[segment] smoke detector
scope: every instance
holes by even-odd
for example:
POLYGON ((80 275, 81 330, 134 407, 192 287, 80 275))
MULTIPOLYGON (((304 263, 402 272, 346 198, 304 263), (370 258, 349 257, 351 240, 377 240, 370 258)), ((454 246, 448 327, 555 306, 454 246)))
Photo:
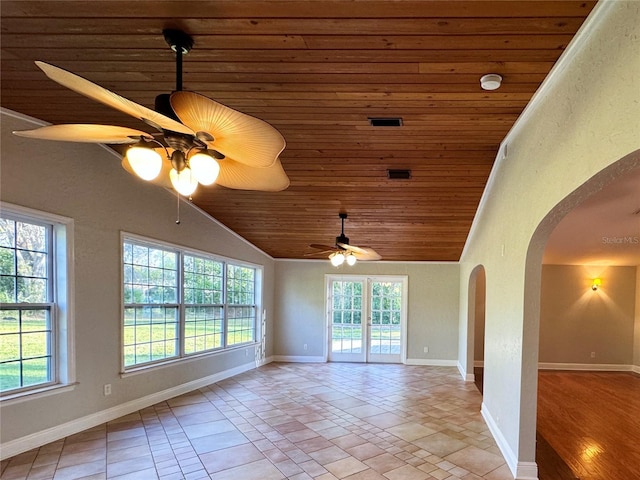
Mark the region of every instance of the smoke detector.
POLYGON ((485 90, 489 90, 489 91, 498 89, 501 85, 502 80, 502 76, 498 74, 487 74, 482 76, 480 80, 481 88, 485 90))

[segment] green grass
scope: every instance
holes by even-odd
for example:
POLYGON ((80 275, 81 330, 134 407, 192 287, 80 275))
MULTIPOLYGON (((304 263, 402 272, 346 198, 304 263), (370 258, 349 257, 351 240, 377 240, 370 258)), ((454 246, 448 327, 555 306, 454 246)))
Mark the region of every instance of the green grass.
POLYGON ((49 334, 46 330, 48 325, 46 311, 42 310, 35 312, 22 312, 22 335, 18 335, 19 327, 19 313, 14 310, 6 310, 1 313, 0 330, 0 363, 0 386, 0 390, 4 391, 48 382, 49 360, 49 350, 48 346, 49 340, 49 334), (22 365, 22 377, 20 372, 21 366, 19 360, 22 352, 22 365))
MULTIPOLYGON (((0 363, 0 392, 49 382, 49 360, 45 358, 36 358, 22 361, 22 386, 20 371, 20 347, 24 358, 48 355, 47 334, 40 332, 46 325, 41 318, 28 318, 23 311, 22 326, 22 335, 18 334, 18 323, 13 311, 3 311, 0 323, 0 361, 5 363, 0 363)), ((167 329, 163 323, 152 323, 134 326, 131 317, 125 320, 124 337, 125 366, 130 366, 175 357, 179 354, 177 324, 170 324, 167 329)), ((222 339, 221 322, 208 321, 185 322, 185 354, 191 354, 222 347, 222 339)), ((253 341, 253 330, 249 327, 245 327, 241 320, 229 320, 230 332, 227 339, 227 345, 236 345, 253 341)))
MULTIPOLYGON (((362 325, 356 325, 334 324, 332 330, 332 340, 351 339, 358 340, 362 339, 362 325)), ((400 329, 400 325, 394 325, 390 327, 386 325, 380 326, 374 325, 369 327, 369 334, 371 339, 380 340, 399 340, 401 335, 400 329)))

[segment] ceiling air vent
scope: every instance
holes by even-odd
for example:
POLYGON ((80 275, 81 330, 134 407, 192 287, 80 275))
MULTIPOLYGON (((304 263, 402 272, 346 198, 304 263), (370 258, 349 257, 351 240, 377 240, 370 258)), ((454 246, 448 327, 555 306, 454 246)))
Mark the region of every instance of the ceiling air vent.
POLYGON ((374 127, 399 127, 403 125, 403 121, 401 117, 369 117, 368 120, 370 125, 374 127))
POLYGON ((395 180, 401 180, 410 179, 411 177, 411 170, 407 169, 388 169, 387 171, 387 175, 388 179, 395 180))

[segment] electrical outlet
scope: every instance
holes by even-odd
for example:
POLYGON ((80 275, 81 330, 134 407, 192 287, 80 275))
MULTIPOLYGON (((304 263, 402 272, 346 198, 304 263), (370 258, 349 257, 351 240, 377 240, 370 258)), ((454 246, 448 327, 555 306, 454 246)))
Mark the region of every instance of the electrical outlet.
POLYGON ((596 356, 596 352, 591 352, 590 356, 592 357, 590 358, 595 358, 596 356))
POLYGON ((306 343, 304 344, 303 345, 303 349, 306 351, 308 347, 306 343))
POLYGON ((426 346, 424 348, 424 353, 428 353, 429 352, 429 348, 430 347, 426 346))
POLYGON ((105 384, 103 388, 103 392, 105 396, 111 395, 112 391, 111 384, 105 384))

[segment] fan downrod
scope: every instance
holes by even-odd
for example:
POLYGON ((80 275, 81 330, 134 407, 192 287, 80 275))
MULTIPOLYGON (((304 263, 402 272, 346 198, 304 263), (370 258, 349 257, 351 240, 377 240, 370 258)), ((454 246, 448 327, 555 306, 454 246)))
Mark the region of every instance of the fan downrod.
POLYGON ((343 212, 339 213, 339 219, 340 217, 342 223, 341 232, 340 236, 336 237, 336 245, 340 244, 344 244, 348 245, 349 243, 349 238, 345 236, 344 231, 344 221, 347 217, 347 213, 341 213, 343 212))
MULTIPOLYGON (((176 86, 175 91, 181 91, 183 88, 183 77, 182 57, 188 53, 192 48, 194 44, 192 37, 183 31, 178 29, 164 29, 162 32, 165 40, 172 50, 176 55, 176 86)), ((180 120, 173 110, 170 103, 170 94, 158 94, 155 99, 155 111, 179 122, 180 120)))

